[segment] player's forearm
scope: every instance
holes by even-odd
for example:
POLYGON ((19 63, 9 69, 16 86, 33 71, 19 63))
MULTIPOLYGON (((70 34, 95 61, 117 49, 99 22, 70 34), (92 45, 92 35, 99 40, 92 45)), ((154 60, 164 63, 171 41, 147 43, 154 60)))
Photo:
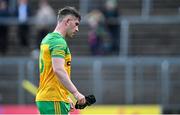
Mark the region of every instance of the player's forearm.
POLYGON ((79 92, 75 86, 70 79, 67 73, 64 68, 65 60, 61 58, 52 58, 52 63, 53 69, 55 73, 58 77, 61 83, 66 87, 69 92, 73 94, 76 99, 76 101, 77 99, 79 103, 85 103, 85 96, 80 93, 79 92))
POLYGON ((62 69, 60 69, 56 71, 55 72, 59 79, 62 84, 67 88, 70 93, 74 94, 79 91, 77 89, 75 86, 69 78, 69 77, 66 71, 62 69))

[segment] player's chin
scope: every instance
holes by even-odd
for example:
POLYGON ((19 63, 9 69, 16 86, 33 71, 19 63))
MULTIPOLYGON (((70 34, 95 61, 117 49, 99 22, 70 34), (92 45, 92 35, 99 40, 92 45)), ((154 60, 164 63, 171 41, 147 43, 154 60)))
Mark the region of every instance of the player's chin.
POLYGON ((76 34, 76 32, 73 32, 71 35, 73 38, 76 34))
POLYGON ((70 38, 74 38, 75 35, 74 34, 70 36, 70 38))

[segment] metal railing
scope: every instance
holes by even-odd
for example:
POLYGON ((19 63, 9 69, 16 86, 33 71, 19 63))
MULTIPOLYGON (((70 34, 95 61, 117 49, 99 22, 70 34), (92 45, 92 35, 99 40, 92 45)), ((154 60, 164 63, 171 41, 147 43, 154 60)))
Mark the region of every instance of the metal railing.
MULTIPOLYGON (((157 66, 158 74, 154 77, 160 78, 158 82, 157 88, 160 94, 155 97, 157 101, 155 103, 160 104, 164 106, 180 106, 180 100, 171 102, 170 97, 176 93, 171 93, 174 91, 173 86, 180 87, 180 79, 172 79, 173 75, 169 72, 173 71, 171 67, 175 65, 180 66, 180 58, 158 58, 152 57, 146 58, 144 57, 128 58, 106 57, 108 58, 99 57, 95 58, 83 57, 75 57, 72 62, 73 68, 77 69, 81 66, 85 67, 89 67, 91 71, 90 74, 90 78, 84 76, 83 83, 78 76, 82 76, 83 70, 80 70, 80 73, 73 72, 72 76, 73 80, 80 88, 80 90, 85 90, 85 92, 93 93, 97 98, 97 104, 106 104, 106 100, 104 99, 105 93, 108 87, 116 87, 116 88, 111 90, 117 94, 108 94, 111 101, 114 95, 120 95, 125 97, 124 99, 119 97, 119 101, 115 104, 135 104, 137 99, 140 100, 138 103, 144 103, 147 91, 146 86, 150 83, 157 82, 156 80, 152 81, 145 80, 146 75, 144 67, 147 66, 157 66), (109 83, 109 79, 114 75, 107 75, 103 74, 103 68, 106 66, 112 69, 107 70, 113 72, 113 69, 117 69, 117 71, 123 71, 124 75, 118 73, 114 74, 120 78, 124 76, 124 79, 116 79, 109 83), (124 89, 122 91, 116 89, 122 88, 114 86, 117 84, 122 85, 124 89), (90 88, 86 89, 86 86, 83 85, 89 82, 91 84, 90 88), (136 90, 140 92, 139 95, 142 95, 138 98, 134 96, 137 94, 135 87, 137 88, 136 90), (134 73, 137 69, 133 67, 138 67, 139 69, 136 76, 134 73), (116 66, 122 66, 125 68, 121 70, 116 66), (134 80, 137 75, 140 76, 136 78, 137 82, 134 80), (142 88, 139 88, 135 85, 138 85, 142 88), (110 84, 107 87, 106 83, 110 84), (107 79, 103 78, 106 76, 107 79)), ((17 84, 13 85, 18 85, 17 89, 18 95, 17 102, 20 104, 27 103, 25 99, 25 92, 21 85, 23 80, 26 79, 36 84, 38 79, 38 75, 35 71, 37 70, 37 61, 26 57, 21 58, 0 58, 0 69, 3 69, 3 66, 7 66, 17 65, 18 69, 18 74, 13 76, 17 76, 17 84)), ((12 81, 6 80, 1 79, 0 84, 4 86, 8 87, 12 81)), ((151 102, 151 95, 148 104, 154 104, 154 102, 151 102)), ((180 72, 174 75, 179 76, 180 72)), ((156 90, 157 89, 149 88, 152 90, 156 90)), ((112 101, 111 105, 115 102, 112 101)), ((153 74, 150 73, 151 77, 153 74)), ((12 69, 8 71, 13 71, 12 69)), ((4 92, 0 92, 1 94, 4 92)), ((176 94, 179 95, 178 92, 176 94)))

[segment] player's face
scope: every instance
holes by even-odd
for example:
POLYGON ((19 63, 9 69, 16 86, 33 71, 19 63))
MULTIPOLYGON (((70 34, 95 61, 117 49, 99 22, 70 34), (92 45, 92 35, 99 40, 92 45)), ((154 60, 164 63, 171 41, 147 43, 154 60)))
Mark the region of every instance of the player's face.
POLYGON ((80 23, 78 19, 79 18, 72 17, 74 18, 70 18, 68 22, 67 36, 68 37, 73 38, 73 36, 79 31, 78 27, 79 29, 79 23, 80 23))

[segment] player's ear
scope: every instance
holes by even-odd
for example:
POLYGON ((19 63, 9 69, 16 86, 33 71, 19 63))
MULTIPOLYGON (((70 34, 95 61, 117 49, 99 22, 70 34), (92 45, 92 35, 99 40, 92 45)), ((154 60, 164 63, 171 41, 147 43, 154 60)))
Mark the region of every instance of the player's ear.
POLYGON ((69 24, 70 20, 70 18, 66 18, 65 23, 67 26, 69 24))

